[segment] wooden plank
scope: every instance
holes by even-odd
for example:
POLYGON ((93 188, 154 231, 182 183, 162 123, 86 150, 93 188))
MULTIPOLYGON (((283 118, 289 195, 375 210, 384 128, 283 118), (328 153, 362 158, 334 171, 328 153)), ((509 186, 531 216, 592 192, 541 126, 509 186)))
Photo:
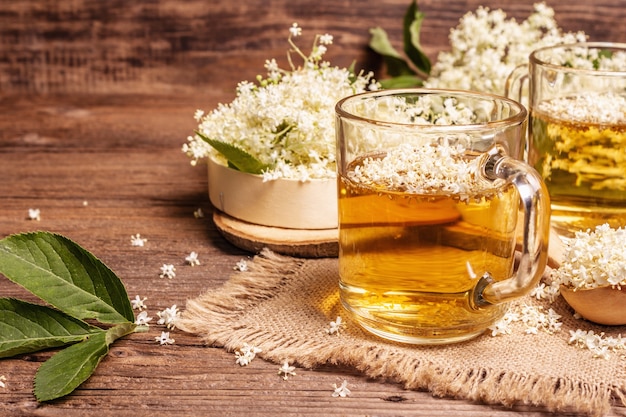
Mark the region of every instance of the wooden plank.
MULTIPOLYGON (((401 22, 409 0, 391 0, 364 5, 347 0, 321 2, 316 0, 277 1, 249 0, 244 2, 192 0, 181 2, 174 0, 143 0, 132 2, 120 0, 76 0, 60 2, 52 0, 3 0, 0 4, 0 92, 39 92, 141 93, 183 91, 189 92, 200 86, 211 89, 232 88, 242 79, 252 79, 263 70, 263 60, 274 57, 285 66, 287 28, 296 21, 304 28, 303 47, 308 45, 314 34, 329 32, 335 36, 335 43, 326 55, 334 64, 347 67, 356 59, 357 68, 380 70, 381 61, 366 48, 370 27, 381 26, 388 31, 394 44, 401 49, 401 22)), ((426 15, 420 40, 431 58, 435 58, 438 51, 448 49, 448 32, 467 11, 474 11, 480 4, 505 10, 511 18, 526 19, 535 0, 525 0, 513 3, 503 0, 455 0, 449 1, 423 0, 418 3, 426 15)), ((584 30, 596 40, 626 41, 623 4, 618 0, 609 0, 568 2, 562 0, 550 2, 560 26, 567 31, 584 30)))

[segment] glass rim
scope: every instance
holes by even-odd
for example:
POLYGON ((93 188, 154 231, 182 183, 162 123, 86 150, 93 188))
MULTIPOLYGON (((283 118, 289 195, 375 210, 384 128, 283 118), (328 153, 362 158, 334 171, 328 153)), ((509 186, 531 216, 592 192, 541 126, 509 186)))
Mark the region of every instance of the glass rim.
POLYGON ((563 50, 581 47, 588 47, 596 49, 613 49, 620 50, 626 53, 626 43, 612 42, 599 42, 580 42, 552 45, 539 48, 531 52, 529 59, 530 63, 563 72, 574 72, 587 75, 600 76, 626 76, 626 70, 597 70, 593 69, 569 67, 544 61, 537 56, 544 52, 552 50, 563 49, 563 50))
POLYGON ((431 88, 394 88, 363 92, 345 97, 338 101, 335 106, 335 114, 342 118, 383 127, 402 127, 417 128, 435 132, 440 130, 449 132, 454 131, 483 130, 493 130, 522 124, 527 119, 528 111, 521 103, 507 97, 489 93, 467 90, 431 88), (403 95, 434 95, 452 97, 467 97, 484 101, 505 103, 512 109, 517 110, 513 115, 496 120, 475 123, 442 125, 428 124, 420 124, 397 122, 371 118, 358 115, 345 109, 344 106, 349 102, 361 100, 370 97, 402 96, 403 95))

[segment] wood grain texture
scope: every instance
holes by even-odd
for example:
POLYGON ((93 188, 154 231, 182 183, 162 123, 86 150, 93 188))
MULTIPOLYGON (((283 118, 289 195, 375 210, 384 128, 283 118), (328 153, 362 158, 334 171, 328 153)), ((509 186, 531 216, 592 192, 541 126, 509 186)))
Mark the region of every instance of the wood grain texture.
MULTIPOLYGON (((238 260, 252 256, 225 241, 212 224, 205 169, 191 166, 179 148, 195 126, 192 113, 232 99, 236 81, 255 78, 267 57, 284 57, 286 28, 296 20, 311 34, 330 31, 337 39, 329 55, 337 65, 349 65, 355 57, 364 68, 377 63, 366 49, 369 28, 377 24, 388 29, 393 39, 400 39, 399 25, 408 1, 369 2, 352 0, 316 1, 254 0, 244 1, 107 0, 0 0, 0 236, 32 230, 49 230, 67 235, 97 255, 121 277, 131 295, 146 297, 150 315, 174 304, 183 306, 186 300, 224 283, 238 260), (172 280, 158 278, 161 264, 174 263, 178 275, 172 280), (201 266, 186 266, 183 259, 192 251, 198 252, 201 266), (139 233, 148 240, 144 248, 130 246, 130 236, 139 233), (27 220, 28 208, 41 209, 41 222, 27 220), (200 207, 206 213, 205 219, 195 219, 192 212, 200 207)), ((543 410, 521 405, 512 408, 436 398, 425 392, 407 391, 395 384, 369 380, 349 370, 329 366, 309 371, 297 369, 297 376, 285 381, 277 375, 278 365, 256 360, 248 367, 237 367, 233 354, 203 345, 196 337, 174 331, 175 346, 159 346, 153 341, 162 329, 155 326, 148 333, 131 335, 115 344, 94 375, 71 396, 49 404, 37 404, 32 393, 32 380, 37 367, 53 353, 43 352, 0 361, 0 375, 7 376, 7 387, 0 389, 0 416, 117 416, 121 415, 230 416, 304 415, 347 416, 550 416, 543 410), (353 394, 348 399, 331 398, 332 384, 339 384, 346 379, 353 394)), ((626 41, 623 2, 602 0, 591 3, 586 1, 552 2, 560 24, 568 30, 581 29, 593 34, 593 38, 626 41)), ((432 56, 447 45, 447 32, 467 10, 475 9, 481 1, 420 1, 427 18, 421 39, 432 56)), ((510 10, 512 15, 526 17, 532 2, 489 1, 481 3, 510 10)), ((36 300, 0 276, 0 295, 36 300)), ((624 408, 616 407, 610 416, 626 415, 624 408)))
MULTIPOLYGON (((130 2, 123 0, 74 0, 59 2, 55 0, 0 0, 0 92, 80 92, 99 93, 122 92, 179 92, 199 88, 230 88, 241 79, 252 79, 263 70, 263 60, 274 57, 285 63, 287 27, 297 21, 304 29, 303 42, 311 41, 314 34, 327 32, 335 35, 335 44, 326 56, 338 66, 348 66, 356 59, 357 68, 380 69, 380 61, 367 48, 370 27, 380 26, 388 30, 393 42, 400 48, 402 16, 409 2, 405 0, 387 0, 375 3, 352 0, 272 0, 222 1, 190 0, 183 2, 175 0, 145 0, 130 2)), ((424 48, 433 59, 440 50, 448 48, 448 32, 466 12, 482 5, 505 10, 511 18, 526 19, 535 1, 421 0, 419 5, 426 15, 421 38, 424 48)), ((565 31, 585 30, 594 40, 626 41, 625 10, 620 0, 599 0, 594 2, 580 1, 553 1, 548 3, 555 9, 557 21, 565 31)))

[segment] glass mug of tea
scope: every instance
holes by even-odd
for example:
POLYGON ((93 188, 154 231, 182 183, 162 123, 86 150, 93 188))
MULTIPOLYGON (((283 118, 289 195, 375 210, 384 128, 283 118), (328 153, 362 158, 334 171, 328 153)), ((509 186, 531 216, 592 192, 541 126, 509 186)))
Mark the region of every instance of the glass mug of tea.
POLYGON ((531 53, 528 65, 516 68, 506 82, 506 96, 522 101, 523 91, 528 90, 529 126, 528 162, 540 173, 549 191, 552 204, 552 224, 557 233, 565 237, 572 237, 577 230, 585 230, 606 223, 613 227, 626 226, 626 44, 606 43, 580 43, 551 46, 539 49, 531 53))
POLYGON ((409 89, 368 92, 344 98, 336 105, 339 229, 339 282, 341 302, 356 322, 372 333, 395 341, 417 344, 441 344, 466 340, 479 335, 503 316, 509 301, 527 293, 539 280, 546 265, 550 215, 548 194, 537 172, 522 161, 527 114, 523 105, 503 97, 455 90, 409 89), (516 241, 521 241, 521 255, 515 271, 516 241), (519 222, 520 202, 523 212, 519 222))

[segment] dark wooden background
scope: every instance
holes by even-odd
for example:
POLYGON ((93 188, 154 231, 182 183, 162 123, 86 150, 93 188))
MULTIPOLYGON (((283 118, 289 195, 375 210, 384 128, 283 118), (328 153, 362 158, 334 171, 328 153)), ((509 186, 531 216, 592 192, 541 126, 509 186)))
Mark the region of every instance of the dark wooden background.
MULTIPOLYGON (((199 88, 232 90, 233 84, 240 80, 253 78, 262 71, 264 59, 274 57, 285 60, 287 27, 297 21, 304 29, 303 41, 311 38, 314 34, 329 32, 335 36, 335 43, 327 55, 335 65, 348 66, 355 58, 359 68, 376 69, 379 62, 367 51, 368 29, 374 26, 385 27, 399 48, 401 21, 409 0, 364 1, 360 0, 137 0, 0 0, 0 92, 13 93, 87 92, 94 93, 157 93, 178 94, 199 88)), ((583 30, 594 40, 626 41, 625 2, 617 0, 550 1, 560 26, 568 31, 583 30)), ((533 1, 422 0, 417 3, 426 15, 421 41, 429 55, 434 59, 437 52, 448 47, 448 32, 466 11, 474 10, 480 5, 504 9, 509 16, 522 20, 530 13, 533 1)))
MULTIPOLYGON (((205 168, 192 166, 179 149, 195 126, 192 113, 198 108, 211 109, 218 103, 232 100, 237 81, 252 80, 261 72, 266 58, 285 59, 287 28, 296 20, 304 29, 304 48, 314 34, 328 32, 336 36, 327 56, 337 66, 348 66, 356 58, 357 67, 378 70, 380 63, 367 49, 369 27, 384 26, 399 47, 401 21, 409 1, 303 0, 0 0, 0 236, 32 230, 49 230, 66 235, 97 255, 121 277, 129 292, 147 297, 150 315, 174 304, 180 305, 209 288, 219 287, 230 275, 236 262, 251 255, 225 242, 212 223, 205 168), (175 263, 178 277, 169 281, 157 277, 162 263, 175 263), (149 240, 144 248, 130 247, 130 236, 138 232, 149 240), (183 264, 190 251, 198 252, 202 265, 192 268, 183 264), (28 208, 41 208, 41 222, 26 220, 28 208), (192 212, 200 206, 208 217, 195 220, 192 212)), ((153 325, 149 333, 133 334, 117 342, 92 377, 72 395, 50 404, 37 404, 32 393, 32 380, 38 365, 53 353, 41 352, 0 361, 0 375, 6 375, 7 387, 0 389, 0 416, 185 416, 340 416, 547 416, 546 410, 521 404, 509 407, 433 397, 427 392, 407 391, 392 382, 368 380, 350 369, 331 366, 310 370, 297 369, 297 376, 285 382, 277 374, 278 365, 259 360, 244 368, 235 365, 234 354, 204 344, 197 337, 174 330, 175 346, 159 346, 153 341, 162 329, 153 325), (345 379, 354 393, 349 399, 331 398, 332 384, 340 384, 345 379)), ((550 2, 564 30, 585 30, 593 40, 626 41, 626 2, 614 0, 562 0, 550 2)), ((521 20, 531 12, 532 2, 431 0, 419 2, 426 15, 421 41, 432 58, 448 45, 447 34, 465 12, 483 5, 502 9, 521 20)), ((0 276, 0 295, 36 300, 0 276)), ((616 405, 610 416, 626 415, 624 408, 616 405)))

